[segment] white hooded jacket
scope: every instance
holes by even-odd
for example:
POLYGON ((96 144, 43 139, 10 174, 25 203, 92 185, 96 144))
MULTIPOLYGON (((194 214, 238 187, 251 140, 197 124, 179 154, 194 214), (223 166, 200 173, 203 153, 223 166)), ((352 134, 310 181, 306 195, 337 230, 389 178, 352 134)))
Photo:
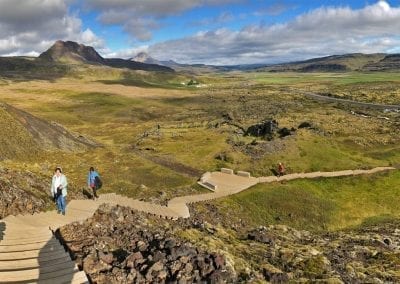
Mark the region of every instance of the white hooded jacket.
MULTIPOLYGON (((62 194, 64 197, 67 196, 67 188, 68 182, 67 184, 67 179, 64 174, 61 174, 59 184, 61 184, 62 188, 62 194)), ((52 179, 51 190, 51 195, 54 197, 56 195, 57 191, 57 185, 58 185, 56 181, 57 180, 57 176, 55 174, 52 179)))

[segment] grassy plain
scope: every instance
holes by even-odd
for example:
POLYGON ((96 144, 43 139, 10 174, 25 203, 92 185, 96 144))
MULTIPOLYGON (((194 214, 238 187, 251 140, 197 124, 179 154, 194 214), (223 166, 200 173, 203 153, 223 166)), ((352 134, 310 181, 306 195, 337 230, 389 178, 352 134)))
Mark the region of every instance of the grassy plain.
MULTIPOLYGON (((291 172, 325 171, 383 166, 400 164, 400 114, 396 112, 384 112, 380 109, 355 107, 340 103, 315 101, 302 95, 303 91, 326 93, 361 101, 394 104, 400 104, 400 75, 396 73, 350 73, 328 74, 238 72, 197 75, 195 79, 201 83, 200 87, 183 85, 194 75, 125 71, 94 66, 88 67, 77 67, 60 78, 51 80, 2 78, 0 86, 0 101, 13 105, 47 121, 55 121, 74 133, 78 133, 99 143, 103 146, 83 152, 43 151, 33 156, 0 162, 4 166, 25 169, 50 178, 54 166, 62 165, 71 183, 71 190, 79 191, 84 188, 87 169, 92 165, 99 169, 105 180, 104 192, 115 192, 138 198, 170 198, 177 195, 194 194, 203 190, 195 185, 198 177, 186 168, 200 172, 216 170, 221 167, 229 167, 238 170, 248 170, 257 176, 271 175, 278 161, 283 161, 291 172), (293 135, 268 141, 263 138, 244 136, 242 131, 254 124, 270 118, 276 119, 281 127, 294 128, 293 135), (302 122, 310 122, 313 128, 297 129, 302 122)), ((356 225, 370 218, 387 214, 399 217, 400 211, 395 205, 398 201, 399 173, 393 173, 366 177, 307 181, 303 180, 282 184, 259 185, 238 195, 215 202, 222 214, 247 219, 250 224, 282 223, 313 229, 335 229, 356 225)))

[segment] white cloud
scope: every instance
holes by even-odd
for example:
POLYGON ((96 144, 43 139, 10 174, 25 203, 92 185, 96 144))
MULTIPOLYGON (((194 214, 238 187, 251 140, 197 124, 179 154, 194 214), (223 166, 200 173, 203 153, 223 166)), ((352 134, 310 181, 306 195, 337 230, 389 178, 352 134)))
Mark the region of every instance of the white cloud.
POLYGON ((190 26, 199 27, 204 26, 215 25, 219 25, 234 21, 235 18, 233 14, 230 12, 229 12, 226 11, 221 13, 215 17, 211 18, 205 18, 200 20, 189 22, 190 26))
POLYGON ((254 12, 253 14, 256 16, 265 16, 263 15, 275 16, 279 15, 294 7, 292 4, 285 3, 284 1, 276 1, 276 2, 269 5, 264 8, 261 8, 254 12))
POLYGON ((70 13, 67 5, 71 0, 30 0, 18 1, 18 5, 15 0, 0 0, 0 55, 37 55, 49 48, 56 40, 74 40, 79 42, 97 47, 104 47, 103 41, 93 33, 90 29, 82 30, 82 22, 77 16, 70 13))
POLYGON ((148 48, 149 47, 146 45, 141 46, 132 48, 123 49, 115 51, 107 50, 109 51, 103 52, 104 57, 109 58, 121 58, 128 59, 133 57, 139 53, 142 52, 148 52, 148 48))
POLYGON ((149 47, 150 55, 161 60, 171 59, 178 62, 191 63, 227 64, 271 62, 279 62, 291 60, 297 60, 319 56, 357 52, 369 53, 382 52, 389 52, 396 49, 400 42, 400 8, 390 6, 386 1, 380 1, 375 4, 366 6, 364 8, 355 10, 348 7, 322 7, 301 15, 287 23, 268 26, 248 26, 239 31, 224 29, 202 32, 190 37, 159 43, 149 47))
MULTIPOLYGON (((100 14, 98 18, 104 25, 114 25, 119 24, 123 26, 124 31, 128 33, 137 40, 144 41, 149 41, 152 37, 152 32, 160 28, 159 20, 171 16, 178 15, 183 12, 188 10, 207 5, 219 5, 239 2, 243 2, 243 0, 160 0, 137 0, 133 1, 129 0, 85 0, 85 8, 98 11, 100 14)), ((218 21, 227 20, 230 14, 224 14, 220 20, 218 21)))

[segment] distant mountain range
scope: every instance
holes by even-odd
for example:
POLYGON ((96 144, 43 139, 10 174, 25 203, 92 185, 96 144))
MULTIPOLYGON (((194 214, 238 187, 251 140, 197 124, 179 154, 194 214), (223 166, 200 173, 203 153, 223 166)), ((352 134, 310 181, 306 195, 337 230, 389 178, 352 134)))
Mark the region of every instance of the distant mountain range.
POLYGON ((128 59, 114 58, 104 58, 92 47, 81 44, 71 41, 57 41, 46 51, 41 54, 38 58, 20 57, 0 57, 0 71, 12 71, 17 72, 21 70, 30 70, 34 66, 40 66, 40 69, 53 68, 67 64, 84 64, 101 65, 119 68, 125 68, 136 70, 156 71, 169 72, 180 71, 193 74, 202 73, 223 72, 236 70, 247 71, 272 72, 338 72, 361 71, 400 71, 400 54, 386 54, 382 53, 372 54, 368 54, 356 53, 323 57, 300 61, 269 65, 265 64, 238 65, 226 66, 220 66, 200 64, 181 64, 171 60, 165 61, 161 61, 151 57, 148 53, 141 52, 132 58, 128 59))
POLYGON ((178 63, 172 60, 165 61, 161 61, 154 58, 145 52, 141 52, 129 60, 149 64, 155 64, 168 67, 173 69, 176 71, 181 71, 193 73, 202 72, 207 72, 228 71, 229 68, 222 66, 217 66, 201 64, 184 64, 178 63))
POLYGON ((263 64, 234 65, 228 66, 218 66, 198 64, 180 64, 171 60, 169 61, 160 61, 151 57, 146 52, 142 52, 131 59, 137 62, 167 66, 175 70, 186 71, 191 70, 215 72, 216 71, 245 70, 277 72, 338 72, 361 71, 396 71, 400 70, 400 54, 386 54, 382 53, 372 54, 353 53, 353 54, 336 55, 311 59, 308 60, 269 65, 263 64))
POLYGON ((382 53, 372 54, 352 53, 354 54, 336 55, 318 58, 302 61, 271 65, 257 68, 258 71, 284 72, 288 71, 301 72, 338 72, 361 71, 396 71, 400 70, 400 54, 384 54, 382 53))

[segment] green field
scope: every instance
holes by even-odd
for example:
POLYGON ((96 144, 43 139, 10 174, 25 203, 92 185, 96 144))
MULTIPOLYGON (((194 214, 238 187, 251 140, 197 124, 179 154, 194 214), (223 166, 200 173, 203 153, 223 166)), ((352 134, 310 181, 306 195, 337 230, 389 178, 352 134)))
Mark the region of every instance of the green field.
POLYGON ((239 194, 213 202, 223 218, 227 218, 231 223, 240 219, 250 227, 258 225, 283 224, 291 226, 295 228, 316 231, 335 230, 358 226, 370 219, 391 217, 400 218, 400 213, 398 206, 400 199, 400 176, 399 171, 394 172, 356 177, 334 178, 321 178, 313 180, 300 180, 270 184, 259 184, 239 194))

